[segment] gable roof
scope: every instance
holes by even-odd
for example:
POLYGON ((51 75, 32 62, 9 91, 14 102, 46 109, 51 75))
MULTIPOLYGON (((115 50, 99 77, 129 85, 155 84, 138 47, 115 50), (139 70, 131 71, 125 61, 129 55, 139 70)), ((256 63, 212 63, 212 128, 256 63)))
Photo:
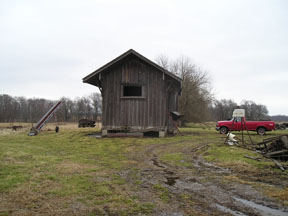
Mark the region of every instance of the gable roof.
POLYGON ((94 77, 100 73, 107 70, 115 65, 125 58, 131 56, 135 56, 141 60, 145 62, 153 67, 169 76, 177 81, 181 83, 182 79, 177 76, 174 74, 168 71, 162 67, 150 60, 145 57, 132 49, 131 49, 126 52, 109 62, 103 66, 96 70, 90 74, 83 78, 83 82, 92 84, 93 82, 93 77, 94 77))

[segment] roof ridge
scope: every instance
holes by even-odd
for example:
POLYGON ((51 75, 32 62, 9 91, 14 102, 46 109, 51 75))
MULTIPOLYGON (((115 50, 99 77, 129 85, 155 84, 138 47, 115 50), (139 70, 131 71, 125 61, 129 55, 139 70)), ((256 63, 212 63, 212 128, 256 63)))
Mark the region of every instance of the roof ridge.
POLYGON ((84 83, 85 82, 88 82, 88 80, 98 74, 107 69, 119 61, 131 54, 133 54, 137 57, 149 64, 153 66, 157 69, 163 72, 169 76, 180 82, 181 82, 182 79, 176 75, 162 67, 156 63, 142 55, 136 51, 131 48, 132 49, 130 49, 114 59, 104 65, 88 75, 82 79, 84 83))

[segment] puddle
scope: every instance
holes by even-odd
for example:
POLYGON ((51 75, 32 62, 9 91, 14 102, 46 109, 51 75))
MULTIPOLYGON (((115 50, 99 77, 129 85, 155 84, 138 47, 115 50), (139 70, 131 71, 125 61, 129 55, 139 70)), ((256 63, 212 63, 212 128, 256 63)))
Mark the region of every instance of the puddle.
MULTIPOLYGON (((200 162, 202 163, 202 164, 207 167, 215 169, 216 172, 219 173, 230 173, 229 169, 216 166, 212 163, 207 162, 204 160, 200 162)), ((201 165, 200 167, 202 167, 201 165)))
POLYGON ((167 181, 165 182, 164 183, 170 186, 174 186, 176 182, 177 179, 179 179, 179 177, 166 177, 167 181))
POLYGON ((99 133, 95 134, 89 134, 88 136, 95 138, 102 138, 101 134, 99 133))
POLYGON ((172 212, 162 212, 162 213, 158 215, 160 216, 183 216, 183 213, 174 212, 170 213, 172 212))
POLYGON ((241 212, 232 210, 232 209, 226 207, 218 204, 216 204, 216 207, 220 210, 224 212, 229 213, 235 216, 247 216, 247 215, 241 212))
POLYGON ((260 215, 267 216, 287 216, 288 214, 288 212, 285 212, 277 209, 273 209, 269 207, 264 206, 259 204, 254 203, 254 202, 239 198, 233 197, 235 200, 240 202, 247 206, 251 207, 256 210, 257 210, 262 214, 260 215))

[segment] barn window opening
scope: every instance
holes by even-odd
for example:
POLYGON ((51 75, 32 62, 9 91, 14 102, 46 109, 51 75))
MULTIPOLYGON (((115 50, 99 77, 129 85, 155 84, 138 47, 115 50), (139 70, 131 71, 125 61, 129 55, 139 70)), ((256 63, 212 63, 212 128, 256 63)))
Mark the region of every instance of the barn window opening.
POLYGON ((132 86, 128 85, 130 86, 123 86, 123 96, 140 96, 141 98, 142 94, 142 86, 132 86))

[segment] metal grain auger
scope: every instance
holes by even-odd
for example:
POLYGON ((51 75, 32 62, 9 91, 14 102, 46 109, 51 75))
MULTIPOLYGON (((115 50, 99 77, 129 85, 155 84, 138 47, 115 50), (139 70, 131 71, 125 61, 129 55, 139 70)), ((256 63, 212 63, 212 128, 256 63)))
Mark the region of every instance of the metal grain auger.
POLYGON ((51 108, 50 109, 38 122, 35 126, 33 126, 28 134, 30 136, 34 136, 38 134, 43 126, 47 123, 50 119, 60 106, 62 102, 60 101, 57 103, 51 108))

